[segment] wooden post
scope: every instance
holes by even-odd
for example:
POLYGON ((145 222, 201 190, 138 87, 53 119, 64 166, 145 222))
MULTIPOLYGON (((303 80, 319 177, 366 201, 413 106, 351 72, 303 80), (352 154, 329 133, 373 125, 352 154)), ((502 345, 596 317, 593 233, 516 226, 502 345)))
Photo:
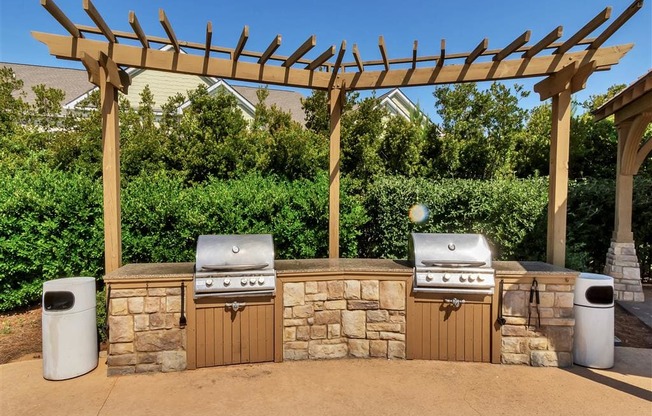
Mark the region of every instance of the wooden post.
POLYGON ((341 87, 333 87, 329 92, 330 138, 329 179, 330 177, 329 198, 329 258, 339 258, 339 218, 340 196, 340 142, 341 120, 345 89, 341 87))
POLYGON ((623 173, 624 168, 623 161, 624 148, 630 131, 631 122, 622 122, 618 127, 617 173, 616 188, 615 213, 614 231, 611 239, 616 242, 625 243, 633 242, 633 234, 631 229, 632 219, 633 183, 633 175, 623 173))
POLYGON ((104 228, 105 236, 105 273, 109 273, 122 265, 120 181, 120 148, 118 102, 118 89, 109 81, 109 71, 103 67, 99 72, 102 119, 103 167, 104 228))
POLYGON ((548 219, 547 238, 547 262, 559 266, 565 267, 566 233, 567 200, 568 186, 568 168, 570 133, 571 103, 571 92, 568 88, 552 97, 552 124, 550 158, 548 219))

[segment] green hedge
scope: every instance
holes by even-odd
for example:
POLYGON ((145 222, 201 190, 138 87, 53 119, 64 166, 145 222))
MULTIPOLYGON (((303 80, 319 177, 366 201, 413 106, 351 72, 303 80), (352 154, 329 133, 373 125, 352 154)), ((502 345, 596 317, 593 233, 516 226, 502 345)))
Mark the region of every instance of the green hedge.
MULTIPOLYGON (((403 258, 407 257, 407 237, 410 232, 471 232, 485 234, 492 244, 494 255, 501 259, 514 258, 531 251, 528 256, 536 255, 538 244, 531 244, 541 238, 538 224, 545 218, 547 203, 547 181, 541 178, 528 180, 496 180, 492 181, 470 180, 448 180, 432 181, 421 179, 407 179, 395 177, 383 177, 376 180, 369 189, 367 200, 368 215, 374 220, 369 222, 365 231, 365 255, 370 257, 403 258), (409 209, 418 203, 428 208, 429 215, 425 221, 419 223, 409 220, 409 209)), ((543 236, 545 252, 545 229, 543 236)))
MULTIPOLYGON (((486 235, 498 260, 545 260, 546 250, 548 180, 544 178, 484 181, 476 180, 447 180, 433 181, 392 177, 377 178, 369 189, 366 202, 368 214, 372 220, 367 224, 361 244, 363 255, 370 257, 405 258, 407 254, 407 235, 411 232, 478 232, 486 235), (429 216, 424 223, 411 222, 407 213, 414 204, 423 204, 429 209, 429 216)), ((614 224, 614 208, 615 182, 609 180, 573 181, 569 183, 566 267, 584 271, 602 272, 614 224)), ((636 177, 634 184, 633 221, 632 226, 643 277, 650 278, 652 270, 652 179, 636 177)))
POLYGON ((40 171, 18 171, 14 172, 0 171, 0 310, 7 310, 32 302, 40 297, 43 281, 63 276, 100 276, 104 249, 102 224, 101 185, 84 175, 44 169, 40 171))
MULTIPOLYGON (((214 180, 188 188, 181 178, 166 173, 138 176, 122 188, 122 226, 124 263, 194 261, 196 239, 199 234, 220 233, 273 233, 278 258, 306 258, 327 256, 328 240, 328 179, 324 173, 313 181, 301 180, 290 182, 256 176, 249 176, 238 180, 222 181, 214 180)), ((80 275, 103 276, 104 253, 101 183, 83 175, 44 169, 31 171, 0 172, 0 312, 35 302, 40 296, 43 281, 61 277, 80 275)), ((341 213, 342 257, 356 256, 362 225, 368 221, 360 198, 346 196, 347 184, 344 180, 341 213)))
MULTIPOLYGON (((313 180, 286 181, 254 175, 227 181, 212 180, 189 188, 180 177, 168 174, 153 174, 136 177, 122 189, 123 253, 124 263, 194 261, 196 236, 210 233, 273 233, 278 258, 303 258, 326 257, 328 245, 328 178, 324 173, 313 180)), ((409 232, 477 232, 486 234, 498 259, 544 260, 546 247, 547 179, 481 181, 467 180, 432 180, 379 177, 361 195, 349 181, 343 180, 341 208, 341 252, 343 257, 405 258, 407 254, 407 236, 409 232), (418 224, 408 219, 409 208, 421 203, 430 209, 427 221, 418 224)), ((39 300, 43 281, 55 278, 78 275, 103 276, 103 232, 101 183, 83 175, 44 169, 0 171, 0 312, 39 300)), ((614 181, 580 181, 569 185, 567 266, 579 270, 602 271, 613 227, 614 181)), ((650 276, 652 249, 652 179, 635 178, 634 218, 633 228, 644 276, 650 276)))

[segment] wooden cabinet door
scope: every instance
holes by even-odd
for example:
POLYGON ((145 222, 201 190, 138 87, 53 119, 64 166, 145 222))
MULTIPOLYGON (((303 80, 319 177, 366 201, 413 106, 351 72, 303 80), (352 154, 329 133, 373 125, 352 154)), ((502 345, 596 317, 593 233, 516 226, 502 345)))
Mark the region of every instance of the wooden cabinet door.
POLYGON ((407 359, 418 359, 454 361, 491 362, 491 308, 490 297, 475 295, 456 296, 466 302, 455 308, 452 304, 444 302, 444 298, 452 298, 452 295, 419 294, 414 297, 413 302, 409 302, 407 317, 407 359))
MULTIPOLYGON (((194 320, 195 328, 193 342, 188 342, 189 356, 194 353, 196 368, 235 364, 274 361, 274 303, 273 298, 246 298, 236 299, 240 303, 245 303, 244 307, 236 311, 226 305, 234 299, 227 299, 216 302, 212 300, 195 300, 194 320), (190 350, 194 343, 194 352, 190 350)), ((188 336, 193 336, 190 330, 188 336)))

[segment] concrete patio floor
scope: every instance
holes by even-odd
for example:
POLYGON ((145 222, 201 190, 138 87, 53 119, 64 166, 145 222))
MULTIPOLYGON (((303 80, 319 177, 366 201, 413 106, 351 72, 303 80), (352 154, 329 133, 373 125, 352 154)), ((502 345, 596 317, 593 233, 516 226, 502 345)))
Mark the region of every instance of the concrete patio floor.
POLYGON ((240 416, 254 415, 579 415, 652 414, 652 350, 616 347, 616 366, 608 370, 595 370, 577 366, 567 369, 429 361, 346 360, 273 363, 202 369, 177 373, 106 377, 105 359, 101 359, 98 368, 86 375, 68 381, 47 381, 42 378, 42 360, 16 362, 0 366, 0 412, 1 416, 38 415, 179 415, 232 414, 240 416))

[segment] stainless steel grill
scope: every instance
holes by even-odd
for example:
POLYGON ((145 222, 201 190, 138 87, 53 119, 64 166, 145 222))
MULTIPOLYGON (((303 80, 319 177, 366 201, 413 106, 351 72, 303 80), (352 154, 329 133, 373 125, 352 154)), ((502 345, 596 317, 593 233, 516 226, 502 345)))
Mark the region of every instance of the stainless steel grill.
POLYGON ((276 272, 274 268, 274 249, 272 236, 268 234, 251 234, 247 235, 200 235, 197 241, 197 247, 194 280, 194 295, 195 299, 203 297, 233 297, 274 295, 276 286, 276 272))
POLYGON ((492 266, 492 257, 490 248, 484 236, 477 234, 445 234, 411 233, 409 240, 409 257, 414 267, 414 281, 413 288, 415 292, 420 292, 472 294, 493 294, 495 285, 494 270, 492 266))

